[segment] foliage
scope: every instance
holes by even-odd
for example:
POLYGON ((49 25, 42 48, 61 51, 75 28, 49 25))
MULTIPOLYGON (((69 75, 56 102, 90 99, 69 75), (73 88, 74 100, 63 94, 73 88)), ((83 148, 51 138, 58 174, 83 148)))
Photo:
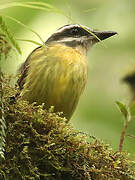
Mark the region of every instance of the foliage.
MULTIPOLYGON (((0 9, 4 9, 14 7, 21 7, 33 9, 46 11, 47 12, 52 12, 60 14, 66 16, 68 18, 70 18, 65 12, 48 3, 42 2, 30 2, 32 1, 24 2, 15 2, 16 1, 12 2, 6 3, 0 5, 0 9)), ((24 24, 20 21, 15 18, 12 17, 4 14, 3 13, 1 17, 0 15, 0 26, 2 30, 3 30, 5 34, 6 32, 7 37, 9 37, 10 41, 11 41, 13 46, 17 49, 20 54, 21 54, 21 51, 19 47, 12 34, 11 33, 3 20, 2 16, 11 20, 17 23, 17 24, 22 26, 27 29, 33 33, 41 40, 42 44, 39 43, 32 40, 28 40, 22 39, 22 41, 26 41, 36 44, 44 45, 44 41, 38 33, 26 25, 24 24)))
POLYGON ((3 77, 2 66, 1 68, 2 61, 5 61, 11 49, 11 47, 7 40, 7 37, 11 39, 11 43, 12 41, 15 46, 15 42, 5 24, 3 20, 2 21, 2 17, 0 17, 0 32, 3 32, 0 35, 0 158, 1 160, 4 159, 4 152, 5 142, 5 138, 6 134, 5 136, 6 124, 4 114, 4 101, 5 101, 4 97, 4 93, 5 91, 4 92, 3 81, 3 77))
POLYGON ((3 180, 21 180, 28 179, 26 180, 36 179, 34 180, 43 179, 48 180, 59 179, 57 180, 66 179, 98 180, 113 179, 130 180, 135 179, 135 173, 134 162, 128 159, 127 153, 122 152, 115 152, 107 145, 100 141, 96 139, 91 139, 90 143, 87 142, 87 136, 74 130, 70 124, 66 122, 66 119, 60 117, 59 114, 54 114, 52 108, 48 111, 44 109, 45 105, 39 106, 34 105, 36 104, 30 104, 19 97, 12 105, 9 101, 9 97, 17 93, 17 91, 9 85, 10 78, 5 76, 4 81, 4 86, 5 92, 4 96, 5 100, 4 104, 5 110, 5 117, 7 124, 6 140, 5 153, 5 160, 0 165, 0 179, 3 180))
POLYGON ((123 114, 124 118, 125 122, 124 120, 124 124, 121 134, 120 143, 119 147, 119 151, 122 151, 124 141, 126 133, 126 131, 128 127, 128 125, 131 119, 131 115, 130 108, 124 104, 118 101, 116 101, 116 103, 121 113, 123 114))
POLYGON ((2 16, 0 16, 0 32, 2 32, 7 39, 7 40, 11 42, 11 44, 15 49, 16 47, 16 49, 21 55, 21 51, 19 46, 14 37, 7 26, 5 22, 6 21, 4 21, 2 16))
POLYGON ((6 125, 4 115, 4 103, 3 105, 4 101, 3 94, 4 96, 3 92, 4 93, 3 89, 3 85, 2 81, 3 79, 3 75, 1 71, 0 73, 0 159, 4 159, 4 154, 5 140, 5 133, 6 125))

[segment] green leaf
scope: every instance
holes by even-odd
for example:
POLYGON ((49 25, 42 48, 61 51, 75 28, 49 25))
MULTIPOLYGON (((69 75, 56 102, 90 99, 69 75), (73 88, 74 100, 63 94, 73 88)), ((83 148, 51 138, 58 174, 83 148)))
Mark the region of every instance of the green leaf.
POLYGON ((44 41, 41 37, 37 32, 30 28, 26 25, 24 24, 20 21, 15 18, 12 17, 7 15, 2 15, 5 17, 12 20, 13 21, 27 29, 32 32, 40 39, 43 44, 44 44, 44 41))
POLYGON ((11 2, 3 4, 1 4, 0 9, 3 9, 15 7, 21 7, 34 9, 41 10, 49 12, 53 12, 61 14, 67 17, 67 16, 64 11, 63 11, 48 3, 42 2, 33 2, 30 1, 26 2, 11 2))
POLYGON ((19 41, 29 42, 40 46, 42 46, 44 45, 40 43, 33 40, 21 39, 16 39, 19 41))
POLYGON ((0 17, 0 30, 5 34, 3 35, 7 35, 6 36, 10 41, 13 46, 14 48, 15 46, 15 49, 19 52, 17 53, 21 54, 21 51, 19 46, 14 37, 5 23, 1 15, 0 17))
POLYGON ((128 118, 129 114, 130 114, 129 109, 126 105, 119 101, 116 101, 116 104, 118 108, 125 118, 126 120, 128 118))
POLYGON ((5 160, 4 154, 0 149, 0 162, 5 160))
POLYGON ((135 101, 133 101, 130 105, 129 109, 130 107, 130 113, 132 117, 135 117, 135 101))

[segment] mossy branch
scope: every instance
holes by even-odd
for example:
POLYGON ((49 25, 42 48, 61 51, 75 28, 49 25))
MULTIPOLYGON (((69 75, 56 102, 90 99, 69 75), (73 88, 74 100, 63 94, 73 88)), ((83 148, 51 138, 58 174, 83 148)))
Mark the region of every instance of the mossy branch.
POLYGON ((58 112, 57 114, 53 113, 51 108, 48 112, 45 108, 45 105, 40 106, 36 106, 36 104, 30 104, 26 101, 22 100, 20 96, 17 100, 16 103, 11 105, 9 102, 9 97, 17 93, 17 91, 9 85, 8 77, 5 77, 5 92, 6 92, 4 96, 5 100, 4 104, 5 110, 5 117, 7 124, 6 138, 5 155, 5 162, 0 164, 0 178, 3 180, 7 180, 14 179, 18 180, 23 179, 34 179, 38 180, 43 179, 52 180, 56 180, 66 179, 75 180, 79 179, 86 180, 94 179, 101 180, 107 179, 112 180, 119 178, 121 180, 135 180, 135 167, 134 169, 135 162, 129 160, 128 156, 123 152, 114 152, 109 146, 98 140, 92 138, 90 143, 87 142, 87 135, 83 133, 78 132, 68 123, 66 123, 66 119, 60 117, 58 112))
MULTIPOLYGON (((11 47, 7 41, 6 38, 7 33, 6 35, 4 34, 0 34, 0 160, 3 160, 4 158, 4 148, 5 146, 6 126, 5 118, 4 105, 5 100, 4 95, 5 97, 4 93, 5 93, 3 81, 3 71, 1 65, 3 60, 4 61, 5 61, 11 49, 11 47)), ((6 29, 6 27, 4 23, 3 22, 2 28, 3 32, 8 32, 7 30, 3 30, 6 29)))

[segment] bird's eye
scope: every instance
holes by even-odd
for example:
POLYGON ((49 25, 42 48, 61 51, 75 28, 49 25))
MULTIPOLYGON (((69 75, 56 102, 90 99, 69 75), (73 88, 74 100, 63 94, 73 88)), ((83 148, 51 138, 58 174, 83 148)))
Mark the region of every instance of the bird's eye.
POLYGON ((73 35, 78 35, 78 29, 76 28, 72 28, 74 29, 71 29, 70 33, 73 35))

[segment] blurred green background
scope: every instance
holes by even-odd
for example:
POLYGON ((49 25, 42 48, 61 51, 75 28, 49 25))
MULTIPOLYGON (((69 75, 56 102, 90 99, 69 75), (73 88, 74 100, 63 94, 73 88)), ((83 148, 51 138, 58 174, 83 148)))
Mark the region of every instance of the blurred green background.
MULTIPOLYGON (((130 92, 126 84, 122 83, 121 79, 135 63, 135 38, 134 34, 135 30, 135 0, 128 0, 89 0, 42 0, 42 2, 47 2, 59 8, 72 17, 73 22, 64 16, 50 11, 50 13, 43 11, 20 7, 14 7, 2 10, 1 12, 16 18, 33 29, 40 34, 45 41, 55 30, 64 25, 70 23, 77 23, 85 25, 93 29, 108 30, 112 30, 117 31, 119 35, 113 37, 103 42, 96 45, 88 54, 89 70, 89 76, 87 85, 78 105, 77 109, 72 118, 71 122, 75 128, 101 139, 112 146, 116 150, 118 150, 121 131, 123 126, 124 121, 122 116, 116 106, 114 101, 119 100, 128 103, 130 100, 130 92)), ((17 58, 11 58, 5 62, 4 68, 11 73, 15 73, 17 68, 21 62, 23 62, 31 51, 37 46, 26 42, 19 42, 22 50, 22 55, 17 58)), ((39 39, 32 33, 26 29, 11 21, 6 19, 7 24, 17 38, 29 39, 34 40, 39 42, 39 39)), ((135 139, 127 137, 124 143, 124 150, 135 154, 135 139)), ((127 134, 135 135, 135 123, 133 119, 128 128, 127 134)), ((1 1, 0 5, 7 1, 1 1)), ((41 2, 40 0, 35 2, 41 2)))

